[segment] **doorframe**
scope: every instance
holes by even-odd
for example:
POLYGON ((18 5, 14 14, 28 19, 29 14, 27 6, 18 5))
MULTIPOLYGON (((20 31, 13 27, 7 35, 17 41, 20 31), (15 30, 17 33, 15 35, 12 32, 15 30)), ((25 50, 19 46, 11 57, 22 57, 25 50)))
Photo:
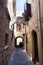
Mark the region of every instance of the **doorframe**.
MULTIPOLYGON (((34 47, 35 49, 34 44, 35 44, 34 41, 34 32, 37 36, 37 32, 34 30, 32 30, 32 60, 35 64, 36 62, 35 58, 35 54, 34 50, 35 52, 34 47)), ((38 39, 36 35, 37 41, 37 46, 38 44, 38 39)), ((39 52, 38 54, 38 63, 39 61, 39 52)), ((37 50, 38 52, 38 49, 37 50)))

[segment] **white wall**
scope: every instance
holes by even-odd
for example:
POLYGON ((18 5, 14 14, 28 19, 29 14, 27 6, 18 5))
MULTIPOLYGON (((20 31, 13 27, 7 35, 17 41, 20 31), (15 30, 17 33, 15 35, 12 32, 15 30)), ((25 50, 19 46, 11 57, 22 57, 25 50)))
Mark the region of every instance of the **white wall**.
POLYGON ((14 0, 8 0, 7 6, 10 16, 11 20, 14 15, 13 9, 13 5, 12 1, 14 0))
POLYGON ((17 38, 17 44, 18 46, 21 41, 22 43, 22 38, 17 38))

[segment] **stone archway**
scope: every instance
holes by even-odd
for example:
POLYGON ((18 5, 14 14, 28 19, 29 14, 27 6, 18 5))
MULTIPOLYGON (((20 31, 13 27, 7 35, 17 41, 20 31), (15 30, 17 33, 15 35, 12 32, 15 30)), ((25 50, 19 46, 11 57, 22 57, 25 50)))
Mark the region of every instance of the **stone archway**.
POLYGON ((32 59, 34 63, 39 62, 39 58, 38 51, 38 43, 37 34, 33 29, 32 34, 32 59))
POLYGON ((15 47, 19 47, 20 48, 24 46, 24 41, 23 37, 19 36, 15 38, 15 47))

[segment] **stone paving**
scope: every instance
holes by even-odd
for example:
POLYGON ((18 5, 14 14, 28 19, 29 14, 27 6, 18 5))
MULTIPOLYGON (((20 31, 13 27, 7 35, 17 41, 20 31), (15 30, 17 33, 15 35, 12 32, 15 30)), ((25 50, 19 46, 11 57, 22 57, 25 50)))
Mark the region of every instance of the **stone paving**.
POLYGON ((20 48, 15 48, 9 60, 8 65, 33 65, 33 64, 28 56, 25 51, 26 50, 24 50, 20 48))

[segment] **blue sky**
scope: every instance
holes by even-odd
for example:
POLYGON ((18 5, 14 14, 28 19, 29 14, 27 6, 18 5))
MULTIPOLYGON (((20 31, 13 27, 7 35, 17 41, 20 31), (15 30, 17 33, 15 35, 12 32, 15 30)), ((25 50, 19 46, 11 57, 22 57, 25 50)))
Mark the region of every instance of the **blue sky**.
POLYGON ((17 11, 21 11, 24 10, 24 4, 26 0, 16 0, 16 9, 17 11))

